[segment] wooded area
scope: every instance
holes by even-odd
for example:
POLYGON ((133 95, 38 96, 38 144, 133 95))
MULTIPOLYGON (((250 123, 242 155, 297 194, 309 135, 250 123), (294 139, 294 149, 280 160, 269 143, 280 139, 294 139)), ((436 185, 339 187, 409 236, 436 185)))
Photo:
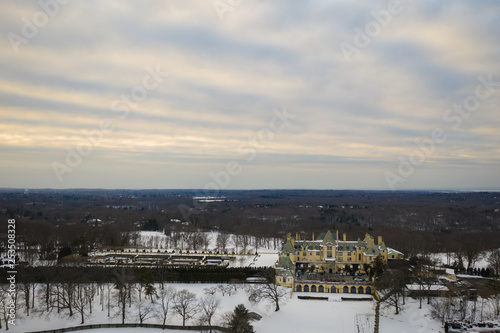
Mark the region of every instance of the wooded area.
MULTIPOLYGON (((365 233, 382 235, 387 244, 410 256, 427 252, 464 253, 470 257, 472 253, 497 247, 500 236, 500 201, 498 193, 474 192, 466 193, 410 192, 330 191, 271 190, 267 191, 218 191, 214 193, 203 193, 203 191, 167 190, 33 190, 28 193, 18 190, 5 190, 0 192, 2 203, 0 214, 0 230, 6 230, 7 219, 16 219, 18 249, 29 257, 31 251, 38 251, 43 259, 56 259, 63 248, 84 255, 94 248, 133 246, 137 243, 137 234, 129 231, 148 230, 161 230, 168 234, 171 248, 183 242, 191 250, 206 248, 208 243, 200 231, 219 231, 218 247, 225 248, 229 245, 229 233, 238 236, 237 245, 242 248, 248 247, 251 235, 256 243, 273 238, 284 238, 287 232, 298 233, 308 237, 314 232, 318 233, 327 230, 337 230, 341 233, 347 232, 354 238, 363 238, 365 233), (204 200, 208 194, 219 199, 213 200, 204 200)), ((0 231, 0 242, 5 239, 6 234, 0 231)))

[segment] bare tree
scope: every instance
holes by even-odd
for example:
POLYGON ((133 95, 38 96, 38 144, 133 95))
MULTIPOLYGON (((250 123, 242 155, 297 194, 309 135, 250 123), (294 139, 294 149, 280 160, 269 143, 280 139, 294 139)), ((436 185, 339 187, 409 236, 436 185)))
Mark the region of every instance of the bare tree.
POLYGON ((458 303, 458 309, 455 311, 458 313, 460 320, 465 320, 467 316, 469 308, 469 304, 470 296, 466 294, 463 296, 462 296, 458 303))
POLYGON ((72 301, 72 305, 75 311, 80 314, 81 322, 80 324, 84 324, 85 318, 89 316, 89 312, 87 312, 87 308, 91 302, 89 290, 90 286, 84 286, 79 283, 76 287, 72 301))
POLYGON ((170 245, 174 248, 178 248, 179 244, 181 241, 181 233, 176 230, 173 230, 171 234, 170 239, 172 245, 170 245))
POLYGON ((113 288, 113 285, 109 283, 107 284, 106 285, 106 289, 107 299, 106 303, 107 307, 107 316, 110 317, 111 313, 110 315, 111 306, 112 308, 111 296, 113 288))
POLYGON ((135 302, 134 305, 136 313, 136 318, 139 322, 141 325, 146 321, 154 316, 154 309, 151 303, 145 300, 135 302))
POLYGON ((474 268, 476 262, 480 259, 481 259, 482 252, 482 248, 480 243, 474 240, 469 239, 463 242, 462 243, 462 250, 465 258, 467 262, 467 266, 466 269, 468 270, 474 268))
POLYGON ((24 282, 24 283, 20 285, 19 289, 21 292, 23 296, 23 303, 24 301, 26 315, 29 316, 30 312, 30 307, 31 293, 32 283, 28 282, 24 282))
POLYGON ((431 316, 436 319, 441 320, 442 325, 453 317, 452 310, 453 299, 450 295, 449 297, 437 297, 432 300, 431 305, 431 316))
POLYGON ((226 289, 225 285, 221 284, 217 286, 217 289, 221 292, 224 297, 227 291, 226 290, 226 289))
POLYGON ((374 333, 379 333, 380 315, 380 310, 381 306, 394 306, 396 314, 399 313, 401 306, 401 301, 403 300, 404 290, 406 282, 407 273, 408 273, 406 265, 397 270, 386 270, 386 265, 377 257, 374 267, 375 281, 375 285, 381 296, 376 302, 375 309, 374 333))
POLYGON ((132 284, 134 277, 128 274, 124 268, 119 272, 115 271, 114 276, 116 280, 114 287, 117 291, 115 297, 118 307, 118 309, 114 316, 120 316, 122 320, 122 324, 124 324, 126 317, 128 313, 127 302, 131 305, 133 296, 132 289, 133 289, 132 284))
POLYGON ((208 295, 201 299, 200 302, 200 306, 202 314, 201 321, 202 324, 207 324, 210 328, 210 333, 212 332, 212 322, 215 315, 220 306, 220 302, 221 302, 220 298, 219 298, 212 294, 213 295, 208 295))
POLYGON ((251 240, 251 236, 246 233, 244 233, 240 236, 241 240, 241 244, 243 249, 243 251, 246 255, 247 249, 249 247, 251 240))
POLYGON ((425 271, 423 266, 419 260, 417 258, 417 261, 413 269, 413 276, 415 281, 418 285, 419 287, 419 291, 420 291, 418 295, 419 301, 419 309, 423 308, 422 307, 422 292, 424 289, 425 281, 424 276, 425 278, 425 271))
POLYGON ((2 319, 5 324, 5 331, 9 330, 9 321, 11 320, 10 315, 10 309, 13 308, 15 309, 17 300, 17 293, 14 293, 9 296, 9 289, 8 291, 9 285, 0 286, 0 330, 2 327, 2 319), (13 300, 11 296, 14 296, 13 300), (12 300, 14 303, 11 303, 12 300))
POLYGON ((210 244, 211 238, 211 236, 206 232, 201 232, 200 234, 199 232, 200 242, 202 247, 204 251, 207 251, 210 244))
POLYGON ((239 253, 238 249, 241 247, 242 247, 242 239, 241 235, 234 235, 231 237, 231 241, 234 247, 234 251, 235 253, 239 253))
POLYGON ((98 290, 99 289, 95 287, 93 283, 90 283, 89 286, 85 290, 89 304, 89 313, 92 314, 92 306, 94 299, 95 296, 98 290))
POLYGON ((224 252, 226 249, 228 245, 229 239, 230 238, 229 234, 223 232, 219 232, 217 235, 216 241, 217 247, 220 252, 224 252))
POLYGON ((229 327, 230 324, 233 316, 234 311, 224 311, 219 317, 219 325, 225 327, 229 327))
POLYGON ((265 279, 265 282, 261 284, 249 285, 247 288, 247 293, 249 296, 249 300, 254 303, 258 303, 262 300, 266 301, 274 305, 276 311, 280 311, 280 303, 285 301, 286 297, 289 293, 289 290, 276 284, 275 273, 273 269, 269 269, 262 274, 265 279))
POLYGON ((121 319, 122 324, 124 324, 128 313, 129 313, 127 305, 127 303, 129 300, 128 290, 126 285, 122 285, 118 284, 114 286, 117 290, 117 293, 115 295, 115 300, 118 308, 117 311, 114 316, 115 317, 119 316, 121 319))
POLYGON ((175 288, 171 286, 167 286, 159 291, 158 298, 159 307, 157 309, 155 314, 157 318, 158 318, 162 321, 163 329, 165 329, 166 322, 171 310, 172 304, 176 294, 175 288))
POLYGON ((386 306, 393 306, 395 309, 395 315, 399 314, 402 305, 402 301, 405 285, 405 280, 404 273, 400 270, 389 270, 384 272, 380 275, 376 281, 376 286, 380 293, 388 297, 383 297, 384 301, 382 303, 386 306))
POLYGON ((189 230, 184 230, 181 234, 181 250, 184 250, 184 247, 186 247, 186 249, 189 249, 192 237, 194 234, 194 232, 189 230))
POLYGON ((198 308, 196 301, 196 294, 190 292, 186 289, 184 289, 178 292, 177 292, 174 298, 173 307, 174 311, 182 317, 183 321, 183 326, 185 326, 186 321, 187 321, 194 317, 198 308))
POLYGON ((221 284, 217 286, 217 289, 221 292, 224 297, 226 293, 228 296, 230 296, 237 291, 237 288, 235 284, 221 284))
POLYGON ((217 291, 217 287, 210 287, 208 288, 204 288, 204 291, 205 295, 214 295, 217 291))
MULTIPOLYGON (((427 291, 427 304, 430 304, 431 300, 431 292, 432 288, 438 284, 439 284, 439 282, 436 277, 434 273, 428 268, 430 267, 420 267, 421 269, 419 273, 420 273, 417 277, 417 281, 421 288, 422 289, 427 291)), ((422 297, 420 295, 420 303, 422 297)), ((416 271, 418 271, 417 268, 416 271)))
POLYGON ((43 299, 45 303, 45 311, 49 312, 51 307, 52 297, 52 290, 53 285, 50 278, 48 276, 44 276, 45 280, 43 284, 40 287, 37 296, 39 300, 43 299))
POLYGON ((73 315, 73 309, 74 303, 73 299, 75 295, 75 291, 76 287, 75 283, 68 281, 69 282, 64 282, 56 285, 53 289, 55 296, 55 302, 57 303, 52 305, 57 307, 58 314, 62 310, 68 310, 68 314, 71 318, 73 315))
POLYGON ((497 295, 492 295, 488 300, 488 301, 491 311, 492 314, 491 319, 494 319, 500 317, 500 294, 495 294, 497 295))
POLYGON ((496 277, 500 277, 500 249, 498 249, 490 253, 487 259, 488 263, 493 270, 495 271, 495 275, 496 277))
POLYGON ((488 287, 490 290, 491 294, 489 298, 489 303, 493 314, 493 318, 497 318, 500 317, 500 280, 496 279, 498 280, 491 280, 488 285, 488 287))

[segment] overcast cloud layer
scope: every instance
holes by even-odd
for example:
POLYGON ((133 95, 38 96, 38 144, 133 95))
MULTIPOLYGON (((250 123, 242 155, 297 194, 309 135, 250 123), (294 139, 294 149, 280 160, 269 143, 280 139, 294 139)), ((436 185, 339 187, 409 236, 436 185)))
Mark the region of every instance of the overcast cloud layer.
POLYGON ((496 1, 403 1, 397 6, 384 1, 164 1, 3 1, 0 13, 0 51, 0 187, 53 188, 95 187, 102 188, 201 188, 215 185, 220 188, 432 189, 500 189, 500 4, 496 1))

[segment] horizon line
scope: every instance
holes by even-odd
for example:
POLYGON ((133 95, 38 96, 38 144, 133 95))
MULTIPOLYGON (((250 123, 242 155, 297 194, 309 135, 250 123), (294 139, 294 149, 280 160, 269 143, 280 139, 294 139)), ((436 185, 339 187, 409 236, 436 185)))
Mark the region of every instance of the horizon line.
POLYGON ((68 188, 52 188, 48 187, 38 188, 14 187, 0 187, 0 191, 21 191, 30 190, 34 191, 38 190, 45 191, 72 191, 83 190, 106 191, 176 191, 197 191, 211 193, 217 192, 246 191, 340 191, 363 192, 470 192, 500 192, 500 188, 461 188, 443 188, 439 189, 427 188, 418 188, 398 189, 394 190, 388 189, 360 189, 348 188, 338 189, 332 188, 328 189, 316 188, 235 188, 219 189, 187 188, 91 188, 80 187, 68 188))

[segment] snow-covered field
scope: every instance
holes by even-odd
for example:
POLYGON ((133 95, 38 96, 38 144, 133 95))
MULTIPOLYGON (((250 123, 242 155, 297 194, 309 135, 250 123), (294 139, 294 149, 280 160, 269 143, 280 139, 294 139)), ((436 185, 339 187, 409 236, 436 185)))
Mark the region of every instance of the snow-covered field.
POLYGON ((249 237, 249 243, 245 250, 240 246, 238 246, 238 236, 234 235, 228 235, 227 245, 224 250, 218 249, 216 241, 218 236, 218 232, 198 232, 208 241, 205 247, 196 250, 190 249, 189 240, 190 234, 181 234, 175 245, 170 236, 166 236, 164 233, 155 231, 141 231, 137 233, 137 239, 134 246, 126 247, 121 253, 111 249, 102 249, 91 252, 90 257, 97 258, 94 263, 101 264, 113 265, 116 260, 112 263, 107 261, 102 261, 104 256, 115 255, 119 256, 123 254, 128 255, 130 263, 134 263, 130 254, 163 255, 175 251, 176 255, 189 254, 201 255, 212 253, 212 254, 225 252, 230 259, 227 263, 229 267, 267 267, 274 266, 278 258, 278 253, 281 246, 281 240, 270 238, 256 240, 254 237, 249 237))
MULTIPOLYGON (((275 332, 292 332, 296 333, 303 332, 336 332, 340 333, 355 332, 366 333, 373 332, 374 312, 374 302, 365 302, 341 301, 341 297, 353 297, 353 294, 341 294, 329 295, 329 301, 300 300, 296 297, 307 293, 295 293, 290 301, 278 312, 263 319, 261 323, 255 324, 256 332, 270 333, 275 332)), ((380 322, 380 332, 389 333, 411 333, 440 332, 441 324, 431 319, 426 308, 418 309, 418 301, 408 300, 407 305, 403 313, 397 316, 393 314, 394 309, 381 310, 382 316, 380 322)), ((323 296, 317 294, 308 295, 323 296)))
POLYGON ((116 332, 135 333, 137 332, 142 333, 153 333, 157 332, 176 333, 185 333, 190 331, 170 330, 166 330, 151 328, 119 328, 121 329, 114 328, 110 328, 108 329, 99 329, 85 330, 79 331, 77 332, 88 333, 118 333, 116 332))
MULTIPOLYGON (((335 332, 340 333, 373 332, 374 301, 341 301, 341 296, 350 297, 357 296, 350 294, 340 294, 296 293, 282 305, 280 312, 275 312, 273 307, 266 303, 252 304, 249 300, 244 288, 239 288, 234 294, 222 296, 221 292, 217 291, 216 295, 221 298, 221 306, 217 315, 219 320, 222 313, 233 310, 236 305, 243 304, 250 310, 258 313, 264 317, 261 321, 253 322, 256 333, 297 332, 313 332, 318 333, 335 332), (309 300, 301 300, 296 297, 300 295, 323 296, 329 296, 329 301, 309 300)), ((408 299, 406 307, 400 315, 393 315, 393 309, 382 310, 380 332, 389 333, 412 333, 439 332, 441 328, 440 323, 431 319, 427 308, 418 309, 418 301, 408 299)), ((17 325, 11 328, 11 332, 26 332, 59 328, 79 325, 79 317, 76 313, 71 320, 65 315, 58 316, 53 313, 49 315, 31 315, 17 320, 17 325)), ((108 318, 106 305, 102 311, 99 302, 99 296, 94 299, 93 313, 84 324, 113 323, 120 322, 120 318, 108 318)), ((172 284, 178 290, 187 289, 197 295, 198 299, 205 296, 204 289, 218 286, 214 284, 172 284)), ((181 325, 181 316, 172 316, 167 323, 174 325, 181 325)), ((102 329, 87 331, 101 333, 107 332, 128 331, 124 329, 102 329)), ((155 329, 130 329, 129 332, 147 332, 156 331, 155 329)), ((126 322, 135 322, 133 306, 126 322)), ((152 318, 146 323, 159 323, 158 319, 152 318)), ((187 323, 196 325, 196 318, 187 323)), ((18 309, 20 315, 24 310, 18 309)))
MULTIPOLYGON (((244 304, 249 310, 260 314, 263 319, 253 323, 256 333, 269 333, 284 332, 291 333, 308 332, 321 333, 325 332, 346 333, 373 333, 374 317, 374 301, 342 301, 341 297, 357 297, 357 295, 347 294, 295 293, 282 304, 280 311, 275 312, 273 306, 267 303, 254 304, 250 302, 244 289, 241 285, 231 296, 223 295, 221 290, 217 289, 216 295, 222 299, 215 324, 220 324, 222 314, 231 311, 239 304, 244 304), (298 299, 300 295, 328 296, 328 301, 298 299)), ((423 308, 419 309, 419 301, 408 298, 399 315, 394 315, 394 308, 381 309, 380 332, 387 333, 411 333, 444 332, 440 322, 431 318, 429 306, 424 301, 423 308)), ((20 306, 18 313, 17 325, 9 327, 11 332, 27 332, 77 326, 80 322, 80 316, 76 312, 71 319, 66 313, 36 314, 32 312, 29 317, 23 314, 24 309, 20 306)), ((242 267, 247 266, 273 266, 279 255, 275 240, 269 239, 260 243, 258 247, 258 255, 232 255, 235 259, 231 261, 230 266, 242 267)), ((144 249, 148 251, 161 249, 171 251, 169 237, 159 232, 143 232, 139 233, 137 246, 125 250, 125 252, 135 252, 144 249)), ((112 309, 112 315, 108 318, 106 305, 102 306, 99 302, 100 296, 95 296, 93 304, 93 313, 85 320, 85 324, 121 323, 119 316, 112 316, 116 309, 112 309)), ((219 286, 214 284, 171 284, 178 291, 186 289, 196 294, 198 300, 205 296, 205 290, 219 286)), ((84 331, 89 333, 134 332, 155 332, 159 329, 104 329, 84 331)), ((212 250, 216 248, 217 233, 207 233, 209 241, 208 248, 212 250)), ((173 325, 182 325, 182 317, 172 315, 166 323, 173 325)), ((125 322, 138 322, 133 304, 125 322)), ((228 252, 240 253, 230 241, 227 248, 228 252)), ((446 254, 439 254, 435 256, 446 264, 446 254)), ((146 323, 160 323, 158 318, 149 318, 146 323)), ((196 325, 198 318, 194 317, 186 325, 196 325)), ((249 247, 255 254, 255 243, 249 247)), ((476 266, 482 267, 484 263, 480 261, 476 266)), ((168 332, 181 333, 173 330, 168 332)))
MULTIPOLYGON (((432 259, 436 261, 438 265, 452 265, 453 263, 456 259, 454 255, 452 254, 440 253, 436 253, 430 255, 432 259)), ((481 269, 484 268, 486 269, 489 265, 488 261, 488 257, 491 255, 492 251, 486 251, 481 253, 477 261, 474 262, 474 264, 473 268, 481 269)))
MULTIPOLYGON (((171 237, 166 235, 162 232, 158 231, 138 231, 137 246, 146 248, 165 249, 171 249, 175 248, 183 250, 189 248, 189 243, 188 239, 190 233, 186 233, 180 232, 177 238, 176 246, 172 246, 173 243, 171 237), (187 237, 183 237, 184 234, 187 237)), ((257 240, 255 237, 248 236, 249 240, 249 244, 246 250, 269 251, 278 251, 281 247, 283 239, 275 238, 261 238, 257 240)), ((210 249, 217 249, 217 242, 218 232, 198 232, 208 239, 207 248, 210 249)), ((236 240, 236 235, 228 234, 228 240, 225 248, 230 252, 235 251, 238 253, 241 251, 241 247, 236 240)))

